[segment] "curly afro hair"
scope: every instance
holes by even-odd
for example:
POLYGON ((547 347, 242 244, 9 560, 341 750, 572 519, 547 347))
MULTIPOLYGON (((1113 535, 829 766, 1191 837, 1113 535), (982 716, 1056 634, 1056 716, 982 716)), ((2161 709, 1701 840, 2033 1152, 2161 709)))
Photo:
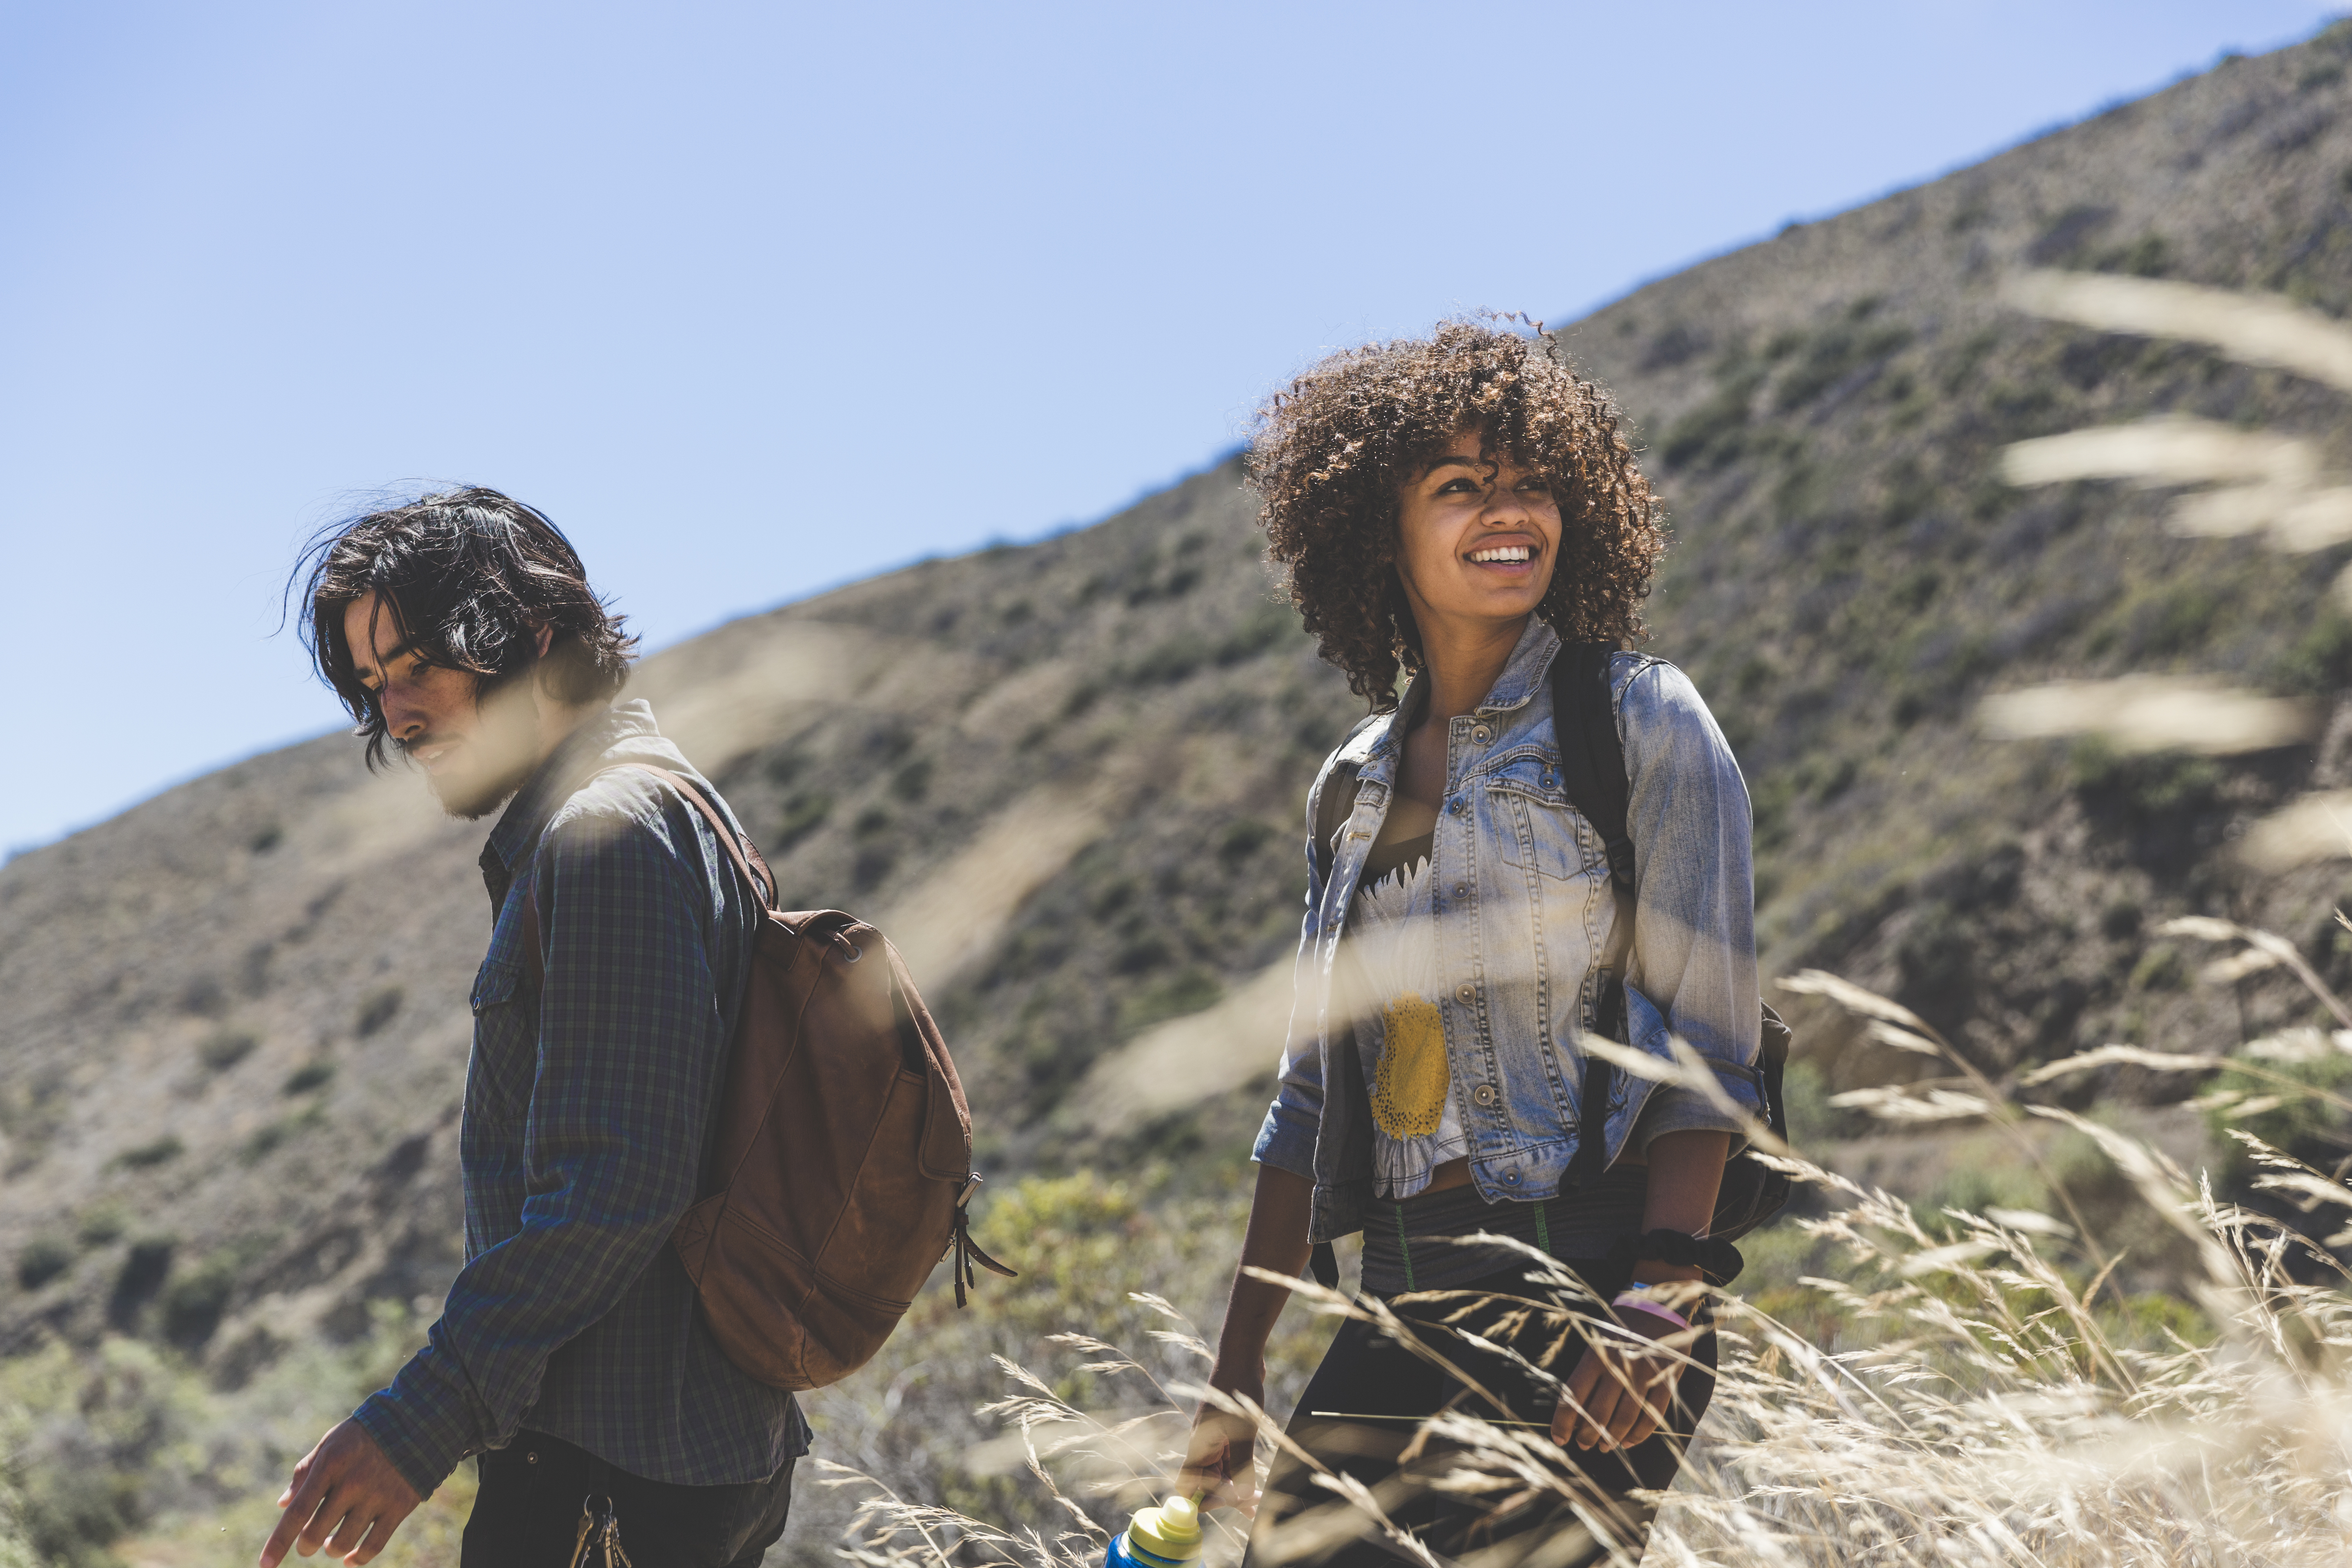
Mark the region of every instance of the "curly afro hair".
POLYGON ((1395 567, 1400 489, 1460 433, 1479 430, 1486 446, 1546 478, 1560 508, 1563 538, 1549 588, 1536 612, 1566 639, 1630 644, 1646 635, 1640 610, 1666 542, 1660 506, 1620 427, 1619 413, 1605 388, 1573 373, 1549 333, 1527 336, 1500 323, 1449 320, 1431 338, 1372 344, 1330 355, 1262 407, 1248 458, 1271 561, 1286 570, 1291 598, 1326 659, 1346 672, 1350 688, 1377 711, 1395 706, 1399 670, 1420 668, 1420 642, 1395 567))

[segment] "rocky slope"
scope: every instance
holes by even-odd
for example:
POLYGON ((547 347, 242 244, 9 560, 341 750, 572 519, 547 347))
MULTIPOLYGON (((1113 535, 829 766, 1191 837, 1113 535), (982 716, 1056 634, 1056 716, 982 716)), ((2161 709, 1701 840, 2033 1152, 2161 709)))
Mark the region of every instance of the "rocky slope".
MULTIPOLYGON (((2352 628, 2325 593, 2343 550, 2298 558, 2162 531, 2159 497, 2095 483, 2021 492, 2000 481, 2000 450, 2015 440, 2169 409, 2281 429, 2351 463, 2337 394, 2191 348, 2052 326, 2003 307, 2000 281, 2023 266, 2105 269, 2281 292, 2352 316, 2352 39, 2340 28, 2278 55, 2238 61, 1961 172, 1659 280, 1570 328, 1567 342, 1639 423, 1679 539, 1654 604, 1655 649, 1686 666, 1716 705, 1754 786, 1767 970, 1829 964, 1902 995, 2000 1070, 2103 1039, 2235 1038, 2308 1011, 2275 977, 2200 987, 2188 960, 2142 935, 2166 912, 2231 912, 2283 930, 2339 976, 2330 870, 2257 878, 2230 853, 2232 832, 2295 791, 2352 773, 2339 721, 2317 743, 2216 763, 1983 740, 1969 720, 1979 694, 2058 675, 2193 669, 2332 702, 2352 668, 2352 628)), ((646 662, 635 687, 744 814, 796 902, 881 912, 959 1047, 992 1167, 1241 1160, 1264 1092, 1301 879, 1297 845, 1303 785, 1356 709, 1296 629, 1260 565, 1238 467, 1223 463, 1088 531, 920 565, 732 625, 646 662)), ((349 738, 331 736, 219 772, 0 868, 0 1323, 10 1344, 121 1329, 173 1339, 234 1383, 296 1337, 357 1332, 371 1298, 437 1298, 456 1263, 455 1118, 486 909, 473 861, 483 830, 438 820, 412 778, 369 779, 349 738)), ((1835 1079, 1884 1071, 1819 1019, 1807 1043, 1835 1079)), ((2084 1090, 2134 1099, 2178 1097, 2189 1086, 2126 1074, 2084 1090)))

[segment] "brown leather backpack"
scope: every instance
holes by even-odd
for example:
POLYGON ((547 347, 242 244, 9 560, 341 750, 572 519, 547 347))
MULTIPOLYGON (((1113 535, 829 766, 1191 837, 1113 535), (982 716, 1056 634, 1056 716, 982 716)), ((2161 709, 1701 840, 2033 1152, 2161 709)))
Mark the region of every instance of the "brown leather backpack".
MULTIPOLYGON (((974 1261, 1008 1279, 1014 1273, 981 1251, 969 1237, 967 1204, 980 1179, 971 1169, 970 1112, 950 1054, 897 952, 877 929, 841 910, 778 911, 772 876, 758 854, 685 778, 659 767, 632 762, 676 789, 706 817, 763 907, 698 1200, 678 1221, 671 1243, 697 1289, 709 1329, 730 1362, 767 1385, 801 1392, 836 1383, 869 1361, 894 1329, 939 1260, 952 1249, 957 1304, 963 1305, 974 1261)), ((526 905, 526 944, 534 970, 540 964, 535 889, 526 905)))

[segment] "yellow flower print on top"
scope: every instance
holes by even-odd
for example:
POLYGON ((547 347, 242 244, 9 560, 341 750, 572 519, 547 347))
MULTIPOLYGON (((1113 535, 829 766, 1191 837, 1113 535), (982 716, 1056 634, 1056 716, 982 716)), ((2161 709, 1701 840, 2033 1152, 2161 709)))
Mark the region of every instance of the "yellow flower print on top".
POLYGON ((1375 1077, 1372 1108, 1375 1123, 1390 1139, 1433 1136, 1440 1127, 1450 1086, 1450 1069, 1441 1015, 1433 1005, 1414 993, 1406 993, 1382 1008, 1383 1047, 1375 1077))

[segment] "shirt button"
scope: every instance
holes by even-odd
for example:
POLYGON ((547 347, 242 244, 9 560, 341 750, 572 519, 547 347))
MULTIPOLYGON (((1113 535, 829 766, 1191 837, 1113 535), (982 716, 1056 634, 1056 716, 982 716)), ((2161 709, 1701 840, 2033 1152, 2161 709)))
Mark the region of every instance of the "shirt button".
POLYGON ((1497 1096, 1495 1088, 1490 1084, 1482 1083, 1475 1089, 1472 1098, 1476 1104, 1482 1107, 1490 1107, 1496 1102, 1497 1096))
POLYGON ((1463 984, 1457 990, 1457 996, 1459 1000, 1466 1004, 1475 1000, 1475 985, 1468 984, 1463 984))

